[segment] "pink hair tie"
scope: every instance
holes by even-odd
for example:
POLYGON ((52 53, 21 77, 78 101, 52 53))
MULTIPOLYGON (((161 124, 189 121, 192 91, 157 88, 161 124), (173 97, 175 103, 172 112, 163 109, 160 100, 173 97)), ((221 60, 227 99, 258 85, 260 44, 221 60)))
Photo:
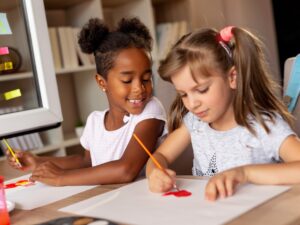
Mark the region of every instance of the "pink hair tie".
POLYGON ((229 26, 222 29, 217 36, 217 39, 219 43, 223 48, 226 52, 231 59, 232 57, 232 52, 230 48, 230 42, 233 36, 232 31, 232 29, 235 27, 233 26, 229 26))
POLYGON ((227 42, 229 42, 231 39, 233 35, 232 32, 232 28, 233 30, 234 26, 229 26, 224 28, 219 32, 219 33, 222 40, 222 41, 227 42))

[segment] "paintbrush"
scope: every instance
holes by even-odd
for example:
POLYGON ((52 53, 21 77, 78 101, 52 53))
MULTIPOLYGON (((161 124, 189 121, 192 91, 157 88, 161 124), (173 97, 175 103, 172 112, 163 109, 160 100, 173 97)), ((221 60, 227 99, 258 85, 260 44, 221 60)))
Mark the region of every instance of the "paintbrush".
MULTIPOLYGON (((170 177, 170 176, 167 172, 164 167, 162 167, 158 161, 156 159, 146 147, 143 143, 138 137, 136 134, 133 134, 133 136, 136 140, 141 146, 149 156, 155 165, 161 170, 168 176, 170 177)), ((174 183, 172 187, 178 191, 180 191, 180 190, 176 185, 176 183, 174 183)))
POLYGON ((22 166, 19 160, 10 146, 6 140, 7 139, 3 139, 4 144, 5 144, 13 157, 17 163, 19 167, 23 167, 22 166))

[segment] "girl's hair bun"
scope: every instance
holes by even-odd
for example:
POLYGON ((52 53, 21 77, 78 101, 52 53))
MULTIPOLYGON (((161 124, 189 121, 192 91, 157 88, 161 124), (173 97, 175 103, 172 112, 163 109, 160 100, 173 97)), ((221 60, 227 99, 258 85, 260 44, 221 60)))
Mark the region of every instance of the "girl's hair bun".
POLYGON ((147 42, 151 42, 152 40, 150 33, 147 27, 137 18, 126 19, 122 18, 118 24, 117 32, 118 31, 127 34, 131 35, 132 34, 139 37, 143 39, 147 42))
POLYGON ((80 33, 78 42, 81 48, 82 52, 90 54, 96 51, 101 43, 106 37, 109 33, 109 29, 100 19, 96 18, 91 18, 87 24, 85 24, 80 33))

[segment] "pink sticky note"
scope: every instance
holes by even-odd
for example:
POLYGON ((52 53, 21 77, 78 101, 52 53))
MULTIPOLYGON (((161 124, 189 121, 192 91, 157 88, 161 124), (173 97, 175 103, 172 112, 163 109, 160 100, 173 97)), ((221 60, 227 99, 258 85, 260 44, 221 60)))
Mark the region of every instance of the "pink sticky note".
POLYGON ((0 47, 0 55, 4 55, 9 54, 9 50, 8 47, 0 47))

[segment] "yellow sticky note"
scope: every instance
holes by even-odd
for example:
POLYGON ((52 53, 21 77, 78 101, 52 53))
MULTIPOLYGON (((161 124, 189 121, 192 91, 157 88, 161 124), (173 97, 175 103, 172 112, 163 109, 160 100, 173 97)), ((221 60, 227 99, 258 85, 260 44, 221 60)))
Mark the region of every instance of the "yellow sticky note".
POLYGON ((4 99, 7 100, 8 100, 19 97, 22 95, 20 89, 17 89, 7 92, 4 93, 4 99))
POLYGON ((7 61, 9 62, 5 62, 0 64, 0 71, 12 70, 13 68, 13 62, 7 61))
POLYGON ((13 68, 13 63, 11 62, 4 62, 4 70, 12 70, 13 68))

